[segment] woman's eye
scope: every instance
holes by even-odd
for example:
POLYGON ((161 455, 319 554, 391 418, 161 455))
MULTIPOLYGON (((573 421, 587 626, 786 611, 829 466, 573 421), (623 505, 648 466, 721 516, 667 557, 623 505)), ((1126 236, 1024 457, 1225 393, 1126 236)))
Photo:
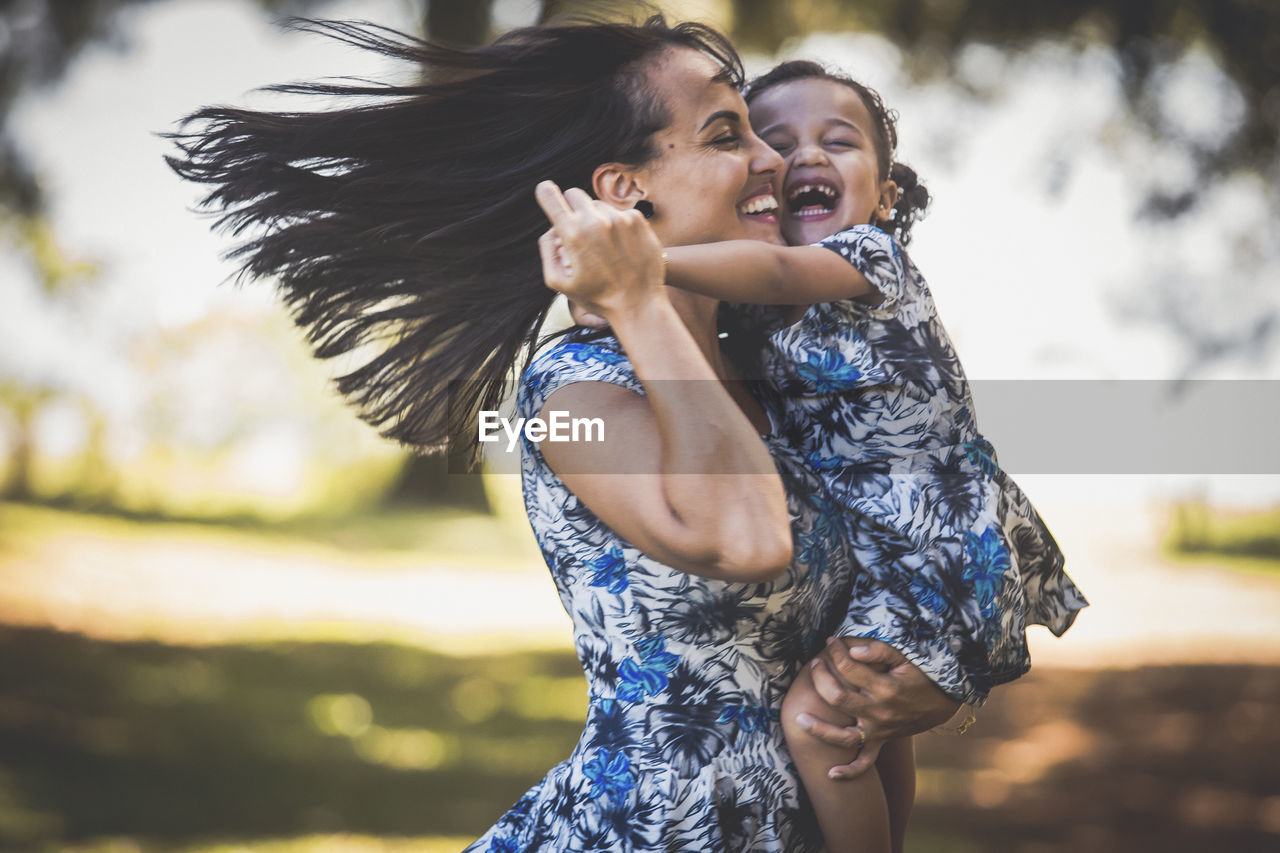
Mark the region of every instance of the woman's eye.
POLYGON ((741 140, 740 136, 733 134, 727 134, 714 138, 712 144, 718 147, 728 148, 737 147, 741 140))

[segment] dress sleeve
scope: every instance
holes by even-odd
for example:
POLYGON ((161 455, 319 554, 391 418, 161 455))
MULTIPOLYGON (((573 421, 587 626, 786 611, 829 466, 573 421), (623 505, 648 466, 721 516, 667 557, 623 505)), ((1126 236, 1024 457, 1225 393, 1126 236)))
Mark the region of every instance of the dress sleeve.
POLYGON ((550 396, 558 389, 577 382, 602 382, 622 386, 643 395, 643 388, 630 363, 613 337, 592 341, 567 341, 558 344, 537 357, 526 369, 522 376, 518 396, 518 410, 521 417, 529 418, 537 416, 550 396))
POLYGON ((904 297, 905 281, 905 271, 902 256, 896 242, 892 236, 872 225, 858 225, 828 237, 814 245, 830 249, 851 263, 881 294, 884 300, 877 309, 892 312, 904 297))

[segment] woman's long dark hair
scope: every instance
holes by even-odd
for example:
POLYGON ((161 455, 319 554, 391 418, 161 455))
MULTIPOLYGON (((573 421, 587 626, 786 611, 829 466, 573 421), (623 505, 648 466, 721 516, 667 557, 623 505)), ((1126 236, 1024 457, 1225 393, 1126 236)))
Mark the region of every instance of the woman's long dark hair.
POLYGON ((741 61, 726 37, 696 22, 670 25, 657 15, 642 24, 595 23, 518 29, 483 47, 449 48, 368 23, 301 21, 296 27, 416 65, 423 82, 402 86, 357 82, 270 86, 271 91, 350 99, 352 106, 313 112, 264 112, 212 106, 191 114, 171 135, 181 152, 165 159, 181 177, 213 187, 200 206, 219 215, 215 226, 248 239, 229 253, 245 278, 271 278, 319 357, 328 358, 375 346, 367 362, 336 379, 338 388, 382 434, 419 450, 434 450, 461 438, 474 454, 478 410, 497 408, 512 368, 528 360, 554 294, 543 285, 536 239, 549 226, 534 200, 533 187, 542 179, 589 189, 594 168, 609 161, 639 166, 657 156, 652 136, 670 123, 669 113, 647 85, 647 64, 671 46, 696 49, 716 60, 733 86, 742 83, 741 61))

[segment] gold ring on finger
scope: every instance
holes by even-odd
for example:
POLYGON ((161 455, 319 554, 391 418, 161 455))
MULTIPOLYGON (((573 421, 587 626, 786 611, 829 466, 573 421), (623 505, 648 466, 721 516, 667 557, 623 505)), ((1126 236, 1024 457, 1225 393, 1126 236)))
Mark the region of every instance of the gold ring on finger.
POLYGON ((865 730, 860 728, 858 731, 859 739, 856 748, 854 759, 855 760, 859 757, 865 745, 867 738, 865 730))

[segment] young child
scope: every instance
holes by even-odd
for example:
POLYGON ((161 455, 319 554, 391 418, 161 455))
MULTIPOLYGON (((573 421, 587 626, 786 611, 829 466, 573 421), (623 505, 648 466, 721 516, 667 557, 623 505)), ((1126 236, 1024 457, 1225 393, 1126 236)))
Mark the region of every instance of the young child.
MULTIPOLYGON (((769 335, 760 367, 782 393, 786 437, 821 472, 841 510, 841 530, 859 566, 839 642, 872 637, 896 647, 951 697, 967 704, 982 704, 991 688, 1028 671, 1025 624, 1038 622, 1060 636, 1087 602, 1062 570, 1063 556, 1032 505, 996 463, 992 447, 977 431, 968 384, 923 278, 904 252, 914 217, 929 201, 912 170, 892 160, 897 139, 894 118, 873 90, 811 62, 786 62, 755 81, 746 93, 752 126, 786 161, 775 185, 781 229, 790 247, 743 241, 669 248, 668 284, 736 303, 795 306, 784 310, 743 308, 741 313, 769 335)), ((805 733, 812 720, 851 727, 818 698, 808 667, 790 690, 781 712, 787 743, 816 811, 829 851, 901 851, 906 819, 915 793, 912 740, 867 741, 847 751, 828 746, 805 733), (874 772, 849 777, 839 767, 878 750, 874 772)))

